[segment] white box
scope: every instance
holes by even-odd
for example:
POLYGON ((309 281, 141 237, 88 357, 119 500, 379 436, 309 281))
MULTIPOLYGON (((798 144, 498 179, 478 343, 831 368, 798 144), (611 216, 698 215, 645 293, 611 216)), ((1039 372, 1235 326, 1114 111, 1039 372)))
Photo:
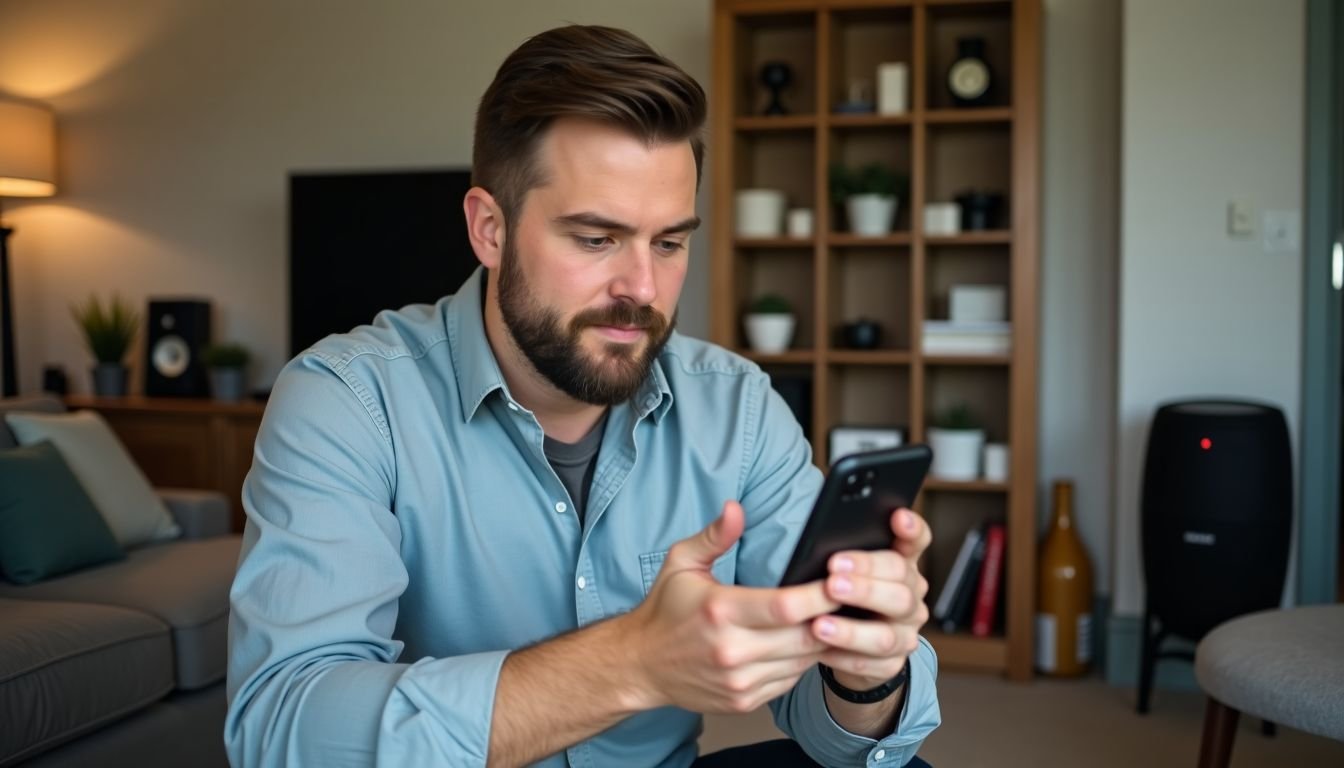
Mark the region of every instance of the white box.
POLYGON ((888 115, 905 114, 909 109, 908 82, 908 66, 903 62, 879 63, 877 70, 878 79, 877 100, 877 114, 888 115))
POLYGON ((928 236, 946 236, 958 234, 960 230, 961 211, 959 204, 952 202, 940 202, 938 203, 926 203, 924 210, 924 234, 928 236))
POLYGON ((950 320, 955 323, 998 322, 1006 320, 1006 290, 1000 285, 953 285, 950 290, 949 313, 950 320))

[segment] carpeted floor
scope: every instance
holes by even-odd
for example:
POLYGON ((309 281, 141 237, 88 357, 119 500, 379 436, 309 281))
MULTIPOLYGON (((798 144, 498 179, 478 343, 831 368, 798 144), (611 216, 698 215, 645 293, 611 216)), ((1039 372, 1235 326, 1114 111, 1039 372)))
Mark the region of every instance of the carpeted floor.
MULTIPOLYGON (((927 741, 919 755, 937 768, 1076 766, 1142 766, 1146 768, 1193 768, 1197 762, 1205 698, 1197 692, 1155 691, 1150 715, 1140 716, 1134 712, 1135 690, 1108 686, 1097 677, 1076 681, 1039 680, 1028 684, 1011 684, 997 677, 944 672, 938 680, 943 724, 927 741)), ((1261 736, 1259 721, 1242 716, 1233 752, 1233 768, 1276 766, 1344 768, 1344 744, 1280 727, 1275 738, 1261 736)), ((766 709, 745 716, 708 718, 702 742, 702 753, 727 746, 780 737, 766 709)))

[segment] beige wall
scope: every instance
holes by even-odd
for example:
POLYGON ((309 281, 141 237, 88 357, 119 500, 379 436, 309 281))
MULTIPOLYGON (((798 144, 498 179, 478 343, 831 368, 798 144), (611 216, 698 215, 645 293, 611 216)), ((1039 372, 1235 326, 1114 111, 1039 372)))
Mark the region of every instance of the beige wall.
MULTIPOLYGON (((35 391, 43 363, 64 363, 78 392, 88 390, 87 359, 67 305, 93 292, 117 291, 141 308, 147 296, 207 295, 216 307, 216 338, 238 340, 255 350, 254 385, 267 385, 285 362, 287 349, 286 174, 291 170, 468 166, 474 107, 502 58, 527 35, 568 21, 628 27, 707 84, 709 65, 709 3, 656 0, 515 0, 504 2, 300 0, 6 0, 0 4, 0 91, 45 100, 56 108, 60 127, 61 195, 48 201, 8 205, 6 219, 18 229, 12 242, 21 389, 35 391)), ((707 252, 698 249, 682 305, 683 329, 698 336, 707 331, 707 252)))
POLYGON ((1119 317, 1117 491, 1116 496, 1114 613, 1131 616, 1141 614, 1143 591, 1138 524, 1141 471, 1149 423, 1156 406, 1164 400, 1203 395, 1241 396, 1277 403, 1284 410, 1296 446, 1301 372, 1301 252, 1270 252, 1262 245, 1259 216, 1253 238, 1227 235, 1227 204, 1235 198, 1253 203, 1256 210, 1300 211, 1303 204, 1303 174, 1305 7, 1302 0, 1130 0, 1124 12, 1121 262, 1119 317))

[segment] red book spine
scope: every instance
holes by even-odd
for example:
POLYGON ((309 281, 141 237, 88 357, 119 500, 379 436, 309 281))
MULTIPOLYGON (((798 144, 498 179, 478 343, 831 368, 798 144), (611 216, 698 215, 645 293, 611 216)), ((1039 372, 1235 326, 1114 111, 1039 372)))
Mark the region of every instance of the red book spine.
POLYGON ((978 592, 971 629, 973 635, 984 637, 991 633, 997 605, 1005 544, 1005 527, 1001 524, 994 524, 988 529, 984 565, 981 571, 978 592))

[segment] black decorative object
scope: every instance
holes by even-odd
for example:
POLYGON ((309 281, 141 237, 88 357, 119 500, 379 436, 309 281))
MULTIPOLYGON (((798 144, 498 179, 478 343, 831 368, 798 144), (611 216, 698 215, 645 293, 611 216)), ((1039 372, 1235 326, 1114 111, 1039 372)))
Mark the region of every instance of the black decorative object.
POLYGON ((783 105, 781 98, 781 91, 791 84, 793 75, 791 68, 786 62, 772 61, 764 64, 761 70, 760 77, 761 84, 770 89, 770 100, 764 112, 765 115, 785 115, 789 112, 783 105))
POLYGON ((58 365, 48 365, 43 368, 42 385, 42 391, 59 396, 64 396, 68 391, 68 378, 62 366, 58 365))
POLYGON ((1004 201, 1003 195, 994 193, 968 191, 954 197, 961 209, 961 227, 963 231, 991 230, 997 227, 1004 201))
POLYGON ((947 87, 955 105, 961 107, 983 106, 989 103, 991 87, 995 79, 984 56, 985 40, 980 37, 958 38, 958 57, 949 68, 947 78, 947 87))
POLYGON ((864 318, 847 323, 842 326, 842 339, 844 346, 854 349, 874 349, 880 344, 882 332, 881 325, 875 321, 864 318))

